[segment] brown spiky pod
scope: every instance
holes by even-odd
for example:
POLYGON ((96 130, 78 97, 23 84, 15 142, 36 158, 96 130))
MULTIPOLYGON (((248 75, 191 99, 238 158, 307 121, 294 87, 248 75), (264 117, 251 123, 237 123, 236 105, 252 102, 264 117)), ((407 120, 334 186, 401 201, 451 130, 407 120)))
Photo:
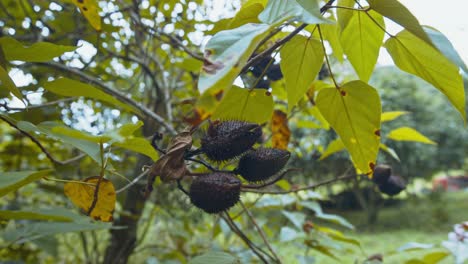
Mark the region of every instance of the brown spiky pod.
POLYGON ((290 152, 286 150, 279 149, 273 148, 257 148, 259 149, 249 151, 244 155, 240 158, 238 166, 235 172, 239 174, 246 180, 250 182, 256 182, 263 181, 276 174, 285 166, 288 161, 290 157, 290 152))
POLYGON ((391 175, 392 170, 390 166, 385 164, 380 164, 376 166, 375 166, 373 174, 372 181, 378 185, 380 185, 386 183, 391 175))
POLYGON ((397 195, 398 194, 406 188, 406 183, 402 177, 394 175, 391 175, 385 183, 379 185, 379 189, 381 192, 391 196, 397 195))
POLYGON ((250 149, 261 136, 262 134, 262 129, 261 125, 253 123, 235 120, 229 121, 215 122, 211 123, 206 134, 201 140, 201 150, 210 160, 217 161, 225 161, 239 156, 250 149))
POLYGON ((241 181, 233 173, 219 172, 215 172, 196 177, 190 186, 189 195, 192 204, 208 213, 218 213, 227 210, 236 204, 240 199, 241 181))

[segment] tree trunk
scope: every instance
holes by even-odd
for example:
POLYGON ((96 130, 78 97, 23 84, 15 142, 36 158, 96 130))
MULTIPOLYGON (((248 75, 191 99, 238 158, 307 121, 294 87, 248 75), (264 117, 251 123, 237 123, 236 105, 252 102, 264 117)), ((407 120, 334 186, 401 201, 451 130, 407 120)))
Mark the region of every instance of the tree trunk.
MULTIPOLYGON (((110 243, 106 249, 104 261, 105 264, 122 264, 127 263, 129 258, 136 246, 137 238, 137 225, 143 211, 146 200, 141 191, 144 187, 147 181, 140 181, 139 183, 134 185, 127 190, 125 201, 123 205, 123 210, 125 210, 114 223, 114 226, 125 226, 125 229, 119 229, 111 230, 110 235, 111 233, 110 243)), ((136 176, 140 174, 142 166, 151 164, 151 160, 145 156, 140 155, 137 164, 132 174, 136 176)))

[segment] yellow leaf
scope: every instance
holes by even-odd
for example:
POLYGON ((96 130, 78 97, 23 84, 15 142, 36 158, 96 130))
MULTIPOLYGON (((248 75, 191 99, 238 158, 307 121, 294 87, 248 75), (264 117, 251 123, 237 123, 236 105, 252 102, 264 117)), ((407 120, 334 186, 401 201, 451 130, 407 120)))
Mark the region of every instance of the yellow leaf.
POLYGON ((350 154, 356 168, 363 173, 367 174, 371 173, 373 167, 378 154, 380 139, 380 127, 381 107, 379 95, 375 89, 362 81, 353 81, 343 85, 340 89, 330 88, 324 89, 319 92, 316 101, 317 106, 324 117, 340 137, 344 145, 350 154))
POLYGON ((402 111, 390 111, 388 112, 383 112, 381 115, 381 122, 386 122, 391 121, 397 118, 402 115, 408 114, 410 112, 402 111))
POLYGON ((102 30, 101 29, 101 18, 98 13, 98 6, 96 0, 73 0, 73 3, 79 8, 81 12, 91 25, 92 27, 98 31, 102 30))
POLYGON ((414 129, 409 127, 401 127, 390 131, 390 132, 387 136, 387 138, 392 139, 398 141, 411 141, 423 143, 436 145, 437 143, 431 140, 414 129))
POLYGON ((287 149, 288 144, 290 139, 291 132, 288 126, 288 122, 286 114, 280 110, 275 110, 273 114, 272 121, 272 144, 274 148, 283 149, 287 149))
MULTIPOLYGON (((65 184, 64 189, 65 194, 77 207, 81 208, 84 212, 88 213, 93 203, 96 187, 100 177, 94 176, 85 179, 83 183, 69 182, 65 184)), ((115 188, 111 181, 103 178, 100 183, 97 195, 97 201, 90 215, 94 219, 106 222, 112 221, 112 215, 115 207, 116 197, 115 188)))
POLYGON ((341 139, 339 138, 338 138, 330 142, 325 151, 324 151, 319 159, 319 160, 323 160, 333 154, 341 151, 345 149, 345 147, 341 139))

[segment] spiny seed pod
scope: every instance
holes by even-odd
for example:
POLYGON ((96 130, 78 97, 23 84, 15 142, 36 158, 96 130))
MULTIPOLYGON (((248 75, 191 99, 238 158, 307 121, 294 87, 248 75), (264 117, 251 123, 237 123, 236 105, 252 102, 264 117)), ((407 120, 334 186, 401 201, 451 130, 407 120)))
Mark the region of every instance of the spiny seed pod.
POLYGON ((290 157, 290 152, 286 150, 279 149, 273 148, 257 148, 259 149, 248 151, 240 160, 236 172, 242 176, 246 180, 252 182, 256 182, 265 180, 279 172, 286 164, 290 157))
POLYGON ((379 185, 379 188, 381 192, 391 196, 395 195, 399 193, 406 188, 406 184, 403 178, 399 177, 400 176, 391 175, 388 179, 388 181, 383 184, 379 185))
POLYGON ((207 134, 201 139, 201 149, 206 155, 210 159, 214 161, 222 161, 234 158, 242 154, 251 148, 262 134, 262 129, 260 125, 242 121, 224 121, 222 122, 214 122, 210 124, 207 134))
POLYGON ((196 177, 190 187, 189 194, 192 204, 208 213, 218 213, 226 210, 235 205, 240 199, 241 182, 234 174, 230 173, 215 172, 212 173, 196 177))
POLYGON ((381 185, 387 182, 391 174, 392 170, 390 166, 384 164, 380 164, 380 165, 375 166, 373 174, 372 181, 376 183, 377 185, 381 185))

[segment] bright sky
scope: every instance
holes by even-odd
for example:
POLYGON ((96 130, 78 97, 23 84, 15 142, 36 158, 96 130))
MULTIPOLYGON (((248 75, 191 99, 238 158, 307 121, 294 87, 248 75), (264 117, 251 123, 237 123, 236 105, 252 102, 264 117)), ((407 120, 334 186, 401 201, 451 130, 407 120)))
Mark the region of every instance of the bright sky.
MULTIPOLYGON (((422 25, 428 25, 433 27, 440 31, 449 39, 466 64, 468 64, 468 13, 468 0, 447 0, 443 1, 437 0, 398 0, 412 12, 422 25)), ((381 53, 381 58, 379 58, 379 63, 384 64, 388 64, 392 63, 389 54, 381 53)), ((391 29, 393 27, 389 24, 386 26, 391 29)))

